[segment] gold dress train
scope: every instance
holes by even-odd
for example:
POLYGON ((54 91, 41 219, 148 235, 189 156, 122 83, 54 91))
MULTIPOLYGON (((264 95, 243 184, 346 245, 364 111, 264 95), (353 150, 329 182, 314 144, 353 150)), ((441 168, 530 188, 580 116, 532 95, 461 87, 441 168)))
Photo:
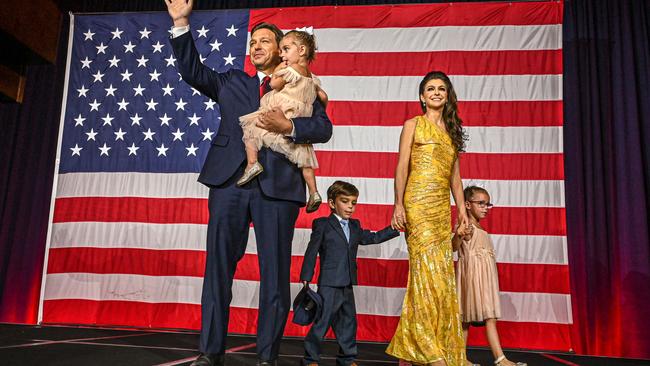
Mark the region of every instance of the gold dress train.
POLYGON ((448 134, 423 116, 418 116, 410 159, 409 173, 404 196, 404 203, 407 220, 406 231, 409 256, 409 276, 400 319, 396 331, 386 352, 400 359, 416 364, 427 364, 444 360, 448 366, 465 366, 465 347, 457 298, 451 242, 450 179, 452 170, 456 157, 456 151, 448 134))

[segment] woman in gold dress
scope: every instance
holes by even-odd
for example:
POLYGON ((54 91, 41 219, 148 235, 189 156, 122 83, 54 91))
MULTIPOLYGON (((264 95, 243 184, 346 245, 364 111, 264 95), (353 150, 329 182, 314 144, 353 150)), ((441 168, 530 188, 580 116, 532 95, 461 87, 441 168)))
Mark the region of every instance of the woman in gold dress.
POLYGON ((457 113, 457 98, 449 78, 442 72, 434 71, 426 75, 419 85, 420 99, 424 115, 413 118, 405 122, 400 137, 399 156, 395 180, 395 202, 392 226, 405 230, 409 255, 409 276, 399 324, 386 352, 400 359, 416 365, 431 365, 466 366, 465 348, 456 290, 451 241, 451 223, 450 189, 456 204, 458 221, 462 227, 468 228, 468 220, 464 202, 462 182, 460 177, 458 154, 463 151, 466 138, 457 113))

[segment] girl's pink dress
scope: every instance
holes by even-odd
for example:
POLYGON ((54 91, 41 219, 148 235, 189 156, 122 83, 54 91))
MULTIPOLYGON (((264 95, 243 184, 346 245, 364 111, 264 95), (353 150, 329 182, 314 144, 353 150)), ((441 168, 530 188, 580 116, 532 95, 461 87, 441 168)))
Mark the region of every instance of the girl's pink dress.
POLYGON ((457 290, 461 313, 462 322, 481 322, 487 319, 501 317, 501 311, 499 293, 498 275, 494 249, 489 235, 486 231, 474 226, 473 235, 469 241, 463 240, 458 252, 458 264, 456 276, 457 280, 457 290))
POLYGON ((296 144, 289 138, 281 134, 270 132, 256 126, 260 114, 275 108, 281 109, 287 118, 302 117, 311 117, 313 110, 313 103, 317 96, 317 86, 321 84, 317 78, 303 76, 290 66, 283 69, 273 75, 281 77, 287 82, 280 91, 272 90, 264 95, 260 102, 260 107, 258 111, 239 117, 240 123, 243 130, 243 142, 250 140, 254 142, 258 150, 263 146, 267 147, 284 155, 299 167, 319 168, 312 144, 296 144))

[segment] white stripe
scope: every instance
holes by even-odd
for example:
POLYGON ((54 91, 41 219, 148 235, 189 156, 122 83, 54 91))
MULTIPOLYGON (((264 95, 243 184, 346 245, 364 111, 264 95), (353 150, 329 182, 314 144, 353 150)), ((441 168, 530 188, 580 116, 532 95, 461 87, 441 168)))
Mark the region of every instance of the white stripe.
POLYGON ((118 248, 164 250, 198 250, 203 251, 206 247, 207 225, 195 224, 155 224, 131 222, 68 222, 64 223, 54 223, 51 242, 51 248, 91 247, 102 248, 118 248))
MULTIPOLYGON (((554 126, 552 127, 465 127, 469 138, 465 151, 471 153, 561 153, 563 149, 563 136, 562 127, 554 126)), ((318 144, 314 146, 316 150, 327 151, 373 152, 399 152, 399 139, 402 127, 398 126, 383 127, 373 126, 334 126, 332 138, 326 144, 318 144)))
MULTIPOLYGON (((159 174, 155 173, 145 174, 113 173, 69 173, 61 175, 59 185, 59 197, 139 197, 172 198, 182 197, 183 192, 188 197, 206 199, 208 191, 206 187, 196 182, 196 174, 159 174)), ((521 180, 470 180, 466 182, 486 188, 492 194, 494 204, 505 207, 564 207, 564 182, 557 180, 533 180, 529 181, 521 180)), ((323 191, 335 181, 342 179, 348 181, 358 187, 361 193, 358 203, 371 204, 392 205, 394 201, 393 179, 385 178, 331 177, 317 177, 317 185, 323 191)))
MULTIPOLYGON (((120 248, 162 250, 187 250, 204 251, 207 229, 207 225, 179 224, 150 224, 123 222, 113 223, 91 222, 70 222, 53 224, 51 248, 93 247, 102 248, 120 248)), ((566 236, 508 235, 491 235, 498 262, 507 263, 540 264, 568 264, 566 246, 566 236)), ((379 245, 359 246, 358 258, 398 260, 408 260, 408 254, 404 234, 379 245)), ((292 256, 301 256, 305 253, 312 229, 295 229, 292 246, 292 256)), ((249 231, 247 254, 257 255, 257 241, 252 227, 249 231)))
MULTIPOLYGON (((181 276, 152 276, 120 274, 67 273, 69 274, 48 274, 45 292, 45 300, 78 299, 101 301, 132 301, 150 303, 175 303, 200 304, 202 283, 202 278, 181 276)), ((570 323, 568 317, 569 295, 558 294, 501 292, 501 296, 503 320, 523 322, 570 323)), ((405 288, 388 288, 365 286, 356 286, 354 290, 357 301, 357 313, 362 314, 389 316, 400 316, 405 288)), ((259 302, 259 281, 234 280, 232 306, 236 307, 257 309, 259 302)), ((291 283, 292 299, 300 291, 302 283, 291 283)))
MULTIPOLYGON (((562 74, 559 75, 472 75, 468 76, 456 75, 449 75, 459 101, 513 101, 536 100, 562 100, 562 74)), ((423 76, 319 76, 324 90, 326 90, 331 101, 418 101, 418 87, 423 76)))
POLYGON ((207 200, 209 189, 197 181, 198 173, 136 173, 130 172, 124 173, 116 172, 114 173, 71 173, 59 174, 59 185, 56 198, 63 197, 138 197, 161 198, 203 198, 207 200))
POLYGON ((457 50, 477 51, 484 50, 553 50, 562 48, 561 36, 562 30, 560 23, 548 25, 533 25, 457 26, 398 28, 322 28, 314 30, 319 52, 423 52, 457 50))
POLYGON ((467 130, 469 140, 467 144, 466 152, 509 153, 563 153, 563 128, 559 126, 557 127, 468 127, 467 130))
POLYGON ((82 273, 59 273, 57 274, 48 274, 46 279, 45 300, 72 299, 81 299, 99 301, 133 301, 149 303, 179 303, 200 304, 203 277, 177 276, 152 276, 129 274, 104 274, 82 273))

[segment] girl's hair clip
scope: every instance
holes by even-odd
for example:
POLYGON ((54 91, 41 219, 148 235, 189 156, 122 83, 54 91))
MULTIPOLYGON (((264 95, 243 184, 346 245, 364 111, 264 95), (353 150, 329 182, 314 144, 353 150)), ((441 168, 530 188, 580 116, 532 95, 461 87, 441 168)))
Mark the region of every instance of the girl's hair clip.
POLYGON ((313 26, 308 26, 310 27, 304 27, 296 28, 297 31, 302 31, 307 33, 313 36, 314 35, 313 30, 313 26))

